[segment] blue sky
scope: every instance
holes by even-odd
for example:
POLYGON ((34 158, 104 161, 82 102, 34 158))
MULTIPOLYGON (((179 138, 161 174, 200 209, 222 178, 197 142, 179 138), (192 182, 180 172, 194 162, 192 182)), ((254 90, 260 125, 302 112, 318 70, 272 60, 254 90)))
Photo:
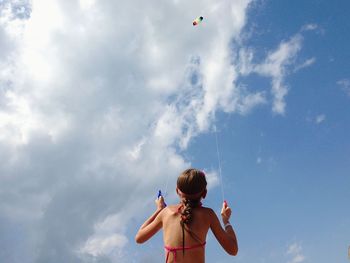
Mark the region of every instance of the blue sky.
POLYGON ((280 263, 347 262, 347 251, 350 244, 350 175, 350 73, 349 2, 344 0, 334 1, 204 0, 141 1, 49 0, 0 0, 0 134, 0 231, 0 257, 11 263, 68 262, 91 263, 130 262, 164 262, 161 233, 142 246, 135 244, 134 236, 139 226, 154 210, 154 199, 159 188, 166 192, 167 203, 177 202, 174 190, 176 177, 185 168, 192 166, 205 170, 209 181, 209 192, 204 204, 219 212, 222 200, 222 188, 233 211, 232 222, 236 230, 240 249, 236 258, 226 255, 210 233, 206 250, 208 262, 280 263), (216 126, 222 172, 222 183, 219 174, 215 135, 216 126), (192 18, 204 15, 204 22, 196 28, 192 26, 192 18))
MULTIPOLYGON (((290 91, 288 95, 285 116, 272 115, 269 107, 264 106, 245 116, 235 116, 219 115, 221 145, 225 193, 233 192, 230 196, 226 195, 237 208, 233 215, 237 220, 236 226, 240 242, 240 253, 237 262, 346 262, 346 249, 349 242, 349 211, 347 207, 350 194, 349 159, 349 98, 339 86, 339 80, 346 79, 349 74, 349 38, 345 35, 350 25, 345 10, 349 9, 349 3, 340 0, 336 4, 328 1, 266 1, 263 5, 251 10, 252 17, 247 26, 254 26, 255 33, 248 42, 263 56, 266 49, 274 48, 278 43, 300 29, 305 22, 318 24, 319 30, 305 34, 303 46, 297 60, 315 58, 313 65, 300 71, 293 73, 286 78, 290 91), (291 244, 298 244, 304 260, 297 261, 296 255, 285 253, 291 244)), ((215 145, 208 143, 210 136, 194 143, 191 148, 196 161, 201 164, 208 163, 208 157, 201 157, 198 148, 208 145, 206 151, 215 150, 215 145)), ((268 85, 259 79, 247 78, 246 82, 253 86, 268 85)))

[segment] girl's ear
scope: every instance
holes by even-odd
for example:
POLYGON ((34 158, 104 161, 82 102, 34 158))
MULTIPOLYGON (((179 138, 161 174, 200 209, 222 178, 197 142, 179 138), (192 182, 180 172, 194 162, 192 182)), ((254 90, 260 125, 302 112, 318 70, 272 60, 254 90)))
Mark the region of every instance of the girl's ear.
POLYGON ((179 196, 180 195, 179 192, 179 190, 177 186, 176 188, 176 192, 179 196))
POLYGON ((202 195, 202 197, 204 200, 207 194, 207 189, 205 189, 202 195))

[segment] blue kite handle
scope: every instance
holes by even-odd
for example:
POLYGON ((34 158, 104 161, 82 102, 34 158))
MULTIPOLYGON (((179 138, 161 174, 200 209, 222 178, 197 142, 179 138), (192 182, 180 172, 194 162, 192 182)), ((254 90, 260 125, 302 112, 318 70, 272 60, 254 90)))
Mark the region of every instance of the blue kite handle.
MULTIPOLYGON (((159 190, 158 193, 158 199, 163 196, 161 190, 159 190)), ((165 206, 167 206, 167 205, 164 201, 165 206)))

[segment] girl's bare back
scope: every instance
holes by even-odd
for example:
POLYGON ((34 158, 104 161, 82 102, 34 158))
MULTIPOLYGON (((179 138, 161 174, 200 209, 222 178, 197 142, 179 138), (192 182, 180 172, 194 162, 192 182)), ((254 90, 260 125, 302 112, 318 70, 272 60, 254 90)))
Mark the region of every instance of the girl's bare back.
MULTIPOLYGON (((163 229, 163 237, 165 246, 169 248, 177 248, 176 255, 176 262, 196 262, 200 263, 205 261, 205 243, 207 234, 210 227, 212 209, 209 208, 199 207, 193 209, 193 220, 190 226, 184 231, 185 239, 185 247, 190 249, 185 249, 185 257, 183 257, 183 249, 182 251, 183 243, 182 228, 180 224, 180 215, 178 211, 181 205, 179 204, 170 206, 164 209, 160 215, 162 217, 163 229)), ((168 262, 174 262, 174 253, 169 253, 168 262)), ((168 251, 166 251, 166 256, 168 255, 168 251)))

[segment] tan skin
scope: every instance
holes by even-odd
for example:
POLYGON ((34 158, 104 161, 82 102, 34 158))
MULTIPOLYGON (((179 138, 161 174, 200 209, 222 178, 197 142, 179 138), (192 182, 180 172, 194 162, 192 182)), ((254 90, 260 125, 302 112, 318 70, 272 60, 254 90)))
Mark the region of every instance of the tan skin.
MULTIPOLYGON (((136 243, 143 243, 149 239, 163 227, 163 236, 164 244, 171 247, 182 247, 182 229, 180 223, 180 216, 177 209, 182 205, 180 204, 165 206, 163 197, 161 197, 154 202, 156 202, 157 208, 153 215, 144 222, 135 237, 136 243)), ((193 209, 193 220, 190 226, 190 230, 195 234, 198 240, 195 239, 185 230, 185 246, 193 246, 205 242, 208 231, 211 230, 218 241, 226 252, 231 255, 236 255, 238 251, 238 246, 236 236, 232 226, 228 226, 224 230, 218 218, 212 209, 204 207, 197 207, 193 209)), ((178 251, 177 254, 176 262, 181 263, 191 263, 196 262, 201 263, 205 263, 205 250, 203 246, 198 248, 185 251, 185 258, 183 255, 182 251, 178 251)), ((223 224, 229 223, 229 221, 231 214, 231 208, 224 202, 221 213, 223 224)), ((181 200, 187 197, 177 189, 176 190, 181 200)), ((205 190, 200 194, 199 198, 205 198, 207 191, 205 190)), ((169 255, 168 263, 174 260, 172 255, 169 255)))

